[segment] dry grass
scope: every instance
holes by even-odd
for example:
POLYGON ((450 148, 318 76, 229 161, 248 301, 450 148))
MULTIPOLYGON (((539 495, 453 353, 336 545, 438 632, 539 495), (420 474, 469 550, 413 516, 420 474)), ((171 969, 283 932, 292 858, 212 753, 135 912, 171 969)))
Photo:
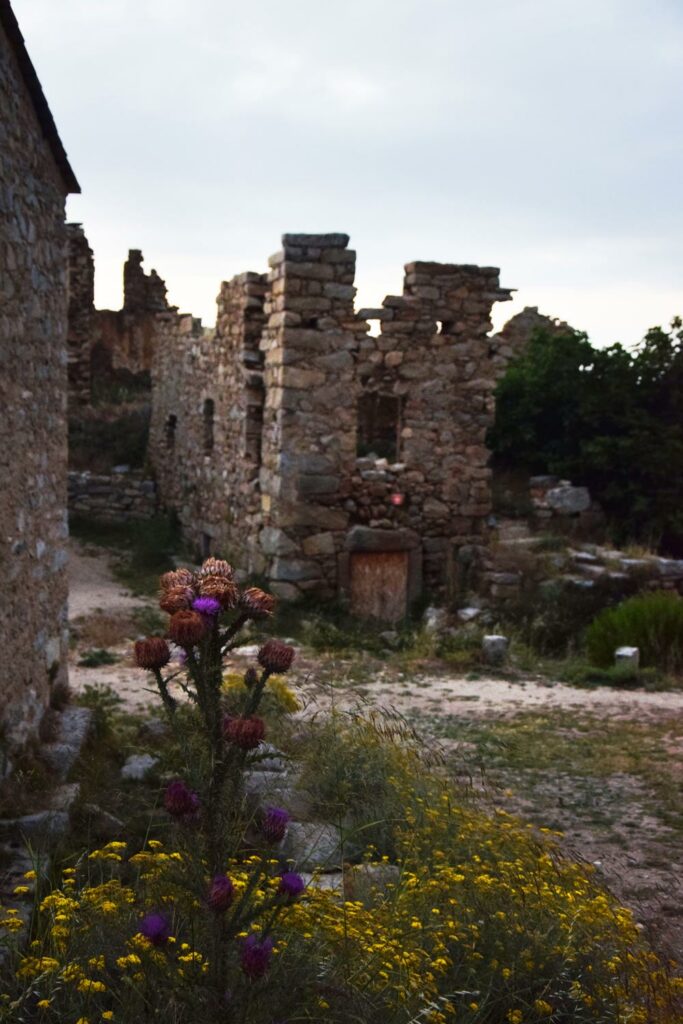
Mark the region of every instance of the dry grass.
POLYGON ((73 634, 79 647, 95 648, 104 649, 117 646, 136 636, 139 630, 133 616, 127 612, 96 612, 91 615, 79 617, 72 625, 73 634))

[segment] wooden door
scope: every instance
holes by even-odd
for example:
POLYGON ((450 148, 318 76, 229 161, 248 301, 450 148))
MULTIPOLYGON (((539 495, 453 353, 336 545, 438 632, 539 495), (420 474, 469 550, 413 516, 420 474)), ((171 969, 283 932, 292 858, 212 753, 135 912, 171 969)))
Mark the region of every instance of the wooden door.
POLYGON ((406 617, 408 606, 408 551, 396 551, 394 552, 357 552, 351 554, 350 565, 350 582, 351 610, 353 614, 361 618, 372 618, 387 622, 394 623, 406 617))

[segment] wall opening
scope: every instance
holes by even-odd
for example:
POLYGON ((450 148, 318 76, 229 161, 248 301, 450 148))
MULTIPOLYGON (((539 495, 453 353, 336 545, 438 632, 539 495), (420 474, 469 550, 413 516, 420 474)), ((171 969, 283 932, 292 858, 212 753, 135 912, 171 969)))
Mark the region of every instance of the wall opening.
POLYGON ((402 414, 402 399, 397 396, 373 392, 361 395, 358 403, 357 456, 373 455, 395 461, 398 457, 402 414))
POLYGON ((174 414, 170 414, 166 420, 165 429, 165 440, 167 449, 173 449, 175 446, 177 422, 177 416, 174 414))
POLYGON ((208 534, 202 531, 201 538, 201 558, 204 560, 211 556, 212 552, 212 537, 208 534))
POLYGON ((209 454, 213 451, 214 443, 214 401, 211 399, 205 399, 203 406, 203 446, 205 454, 209 454))
POLYGON ((261 461, 263 419, 264 391, 262 384, 258 386, 247 386, 246 393, 245 445, 247 458, 254 464, 256 468, 260 468, 261 461))

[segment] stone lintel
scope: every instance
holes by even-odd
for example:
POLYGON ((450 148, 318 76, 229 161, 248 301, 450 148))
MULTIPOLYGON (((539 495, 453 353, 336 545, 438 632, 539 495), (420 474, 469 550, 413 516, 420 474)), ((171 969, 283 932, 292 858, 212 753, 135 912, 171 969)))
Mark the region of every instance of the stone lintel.
POLYGON ((301 233, 287 233, 282 236, 282 244, 285 248, 289 246, 300 247, 331 248, 346 248, 351 240, 349 235, 342 233, 311 234, 301 233))
POLYGON ((345 539, 344 546, 347 551, 362 552, 387 552, 416 549, 420 547, 420 538, 417 533, 409 529, 401 528, 395 530, 374 528, 362 526, 354 526, 348 533, 345 539))

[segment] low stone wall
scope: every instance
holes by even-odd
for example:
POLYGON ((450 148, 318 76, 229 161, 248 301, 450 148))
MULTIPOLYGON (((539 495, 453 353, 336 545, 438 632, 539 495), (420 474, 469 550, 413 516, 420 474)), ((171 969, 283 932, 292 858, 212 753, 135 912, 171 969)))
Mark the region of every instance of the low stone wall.
POLYGON ((151 517, 157 512, 157 495, 155 482, 140 472, 121 470, 110 475, 93 474, 89 472, 70 472, 68 480, 68 506, 70 515, 75 515, 106 522, 123 522, 136 519, 146 519, 151 517))

